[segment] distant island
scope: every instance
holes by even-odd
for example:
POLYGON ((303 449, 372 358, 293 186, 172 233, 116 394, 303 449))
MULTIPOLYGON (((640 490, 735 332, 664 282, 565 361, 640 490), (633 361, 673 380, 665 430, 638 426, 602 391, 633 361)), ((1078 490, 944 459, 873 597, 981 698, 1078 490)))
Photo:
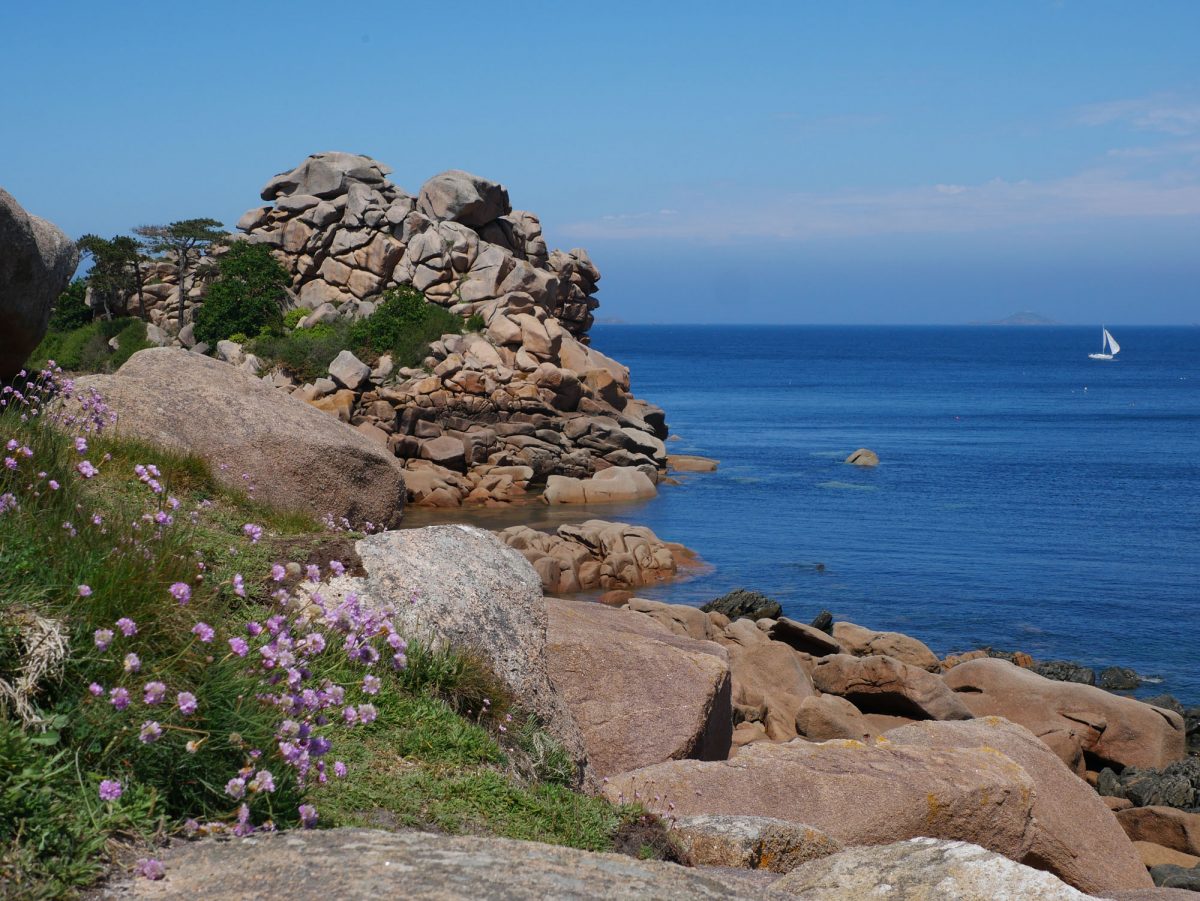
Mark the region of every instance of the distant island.
POLYGON ((972 322, 971 324, 1014 326, 1035 326, 1058 325, 1057 321, 1035 312, 1029 311, 1021 311, 1002 319, 984 322, 972 322))

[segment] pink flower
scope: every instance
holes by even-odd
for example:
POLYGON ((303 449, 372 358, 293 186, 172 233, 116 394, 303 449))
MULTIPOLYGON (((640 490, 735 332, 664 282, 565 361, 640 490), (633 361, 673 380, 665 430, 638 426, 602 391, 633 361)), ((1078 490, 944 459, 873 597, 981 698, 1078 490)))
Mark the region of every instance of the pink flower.
POLYGON ((285 567, 278 563, 276 563, 272 567, 271 576, 274 582, 281 582, 286 577, 286 571, 285 567))
POLYGON ((113 631, 108 629, 97 629, 93 634, 94 642, 97 648, 102 651, 107 650, 114 636, 113 631))
POLYGON ((137 634, 137 624, 131 619, 126 617, 122 617, 115 623, 125 637, 130 637, 137 634))
POLYGON ((170 594, 176 599, 181 606, 186 604, 190 601, 191 595, 191 589, 186 583, 180 582, 176 582, 171 585, 169 589, 170 594))
POLYGON ((88 461, 84 460, 77 464, 75 468, 85 479, 89 479, 97 475, 99 471, 88 461))
POLYGON ((90 596, 93 593, 91 587, 85 584, 80 584, 78 587, 78 594, 81 598, 90 596))
POLYGON ((246 641, 240 637, 235 637, 228 640, 231 651, 239 657, 245 657, 248 652, 249 647, 246 641))
POLYGON ((225 789, 225 793, 234 799, 241 799, 245 794, 245 780, 239 777, 235 777, 227 782, 225 789))
POLYGON ((117 800, 122 795, 122 787, 119 781, 111 780, 102 780, 99 786, 99 796, 101 800, 108 802, 117 800))
POLYGON ((123 687, 115 687, 109 691, 110 702, 115 709, 119 710, 123 710, 127 708, 129 704, 129 693, 127 689, 123 687))
POLYGON ((344 778, 347 773, 347 768, 344 762, 339 760, 334 762, 333 766, 334 774, 339 778, 344 778))
POLYGON ((146 682, 143 688, 144 695, 143 702, 148 705, 155 705, 162 701, 166 691, 166 687, 164 683, 157 681, 146 682))
POLYGON ((232 583, 235 595, 245 598, 246 594, 243 577, 239 572, 233 576, 232 583))
POLYGON ((88 688, 89 693, 96 697, 102 696, 104 692, 103 686, 93 681, 88 688))
POLYGON ((381 683, 379 678, 369 674, 364 677, 362 687, 363 692, 370 695, 374 695, 378 693, 381 683))
POLYGON ((165 868, 159 860, 151 858, 139 858, 136 864, 135 872, 140 876, 149 880, 155 881, 163 879, 165 875, 165 868))
POLYGON ((159 723, 151 720, 143 723, 139 733, 139 739, 142 743, 149 744, 158 740, 162 734, 162 729, 159 723))
POLYGON ((250 539, 251 543, 257 543, 261 538, 263 534, 263 530, 261 526, 254 524, 245 524, 243 527, 244 534, 250 539))
POLYGON ((123 664, 124 671, 128 674, 139 672, 142 665, 140 659, 136 653, 129 653, 124 657, 123 664))
POLYGON ((80 453, 86 453, 88 449, 88 445, 86 439, 83 437, 76 437, 74 440, 75 449, 80 453))
POLYGON ((341 561, 333 560, 329 564, 331 570, 336 576, 340 576, 344 574, 345 568, 341 561))
POLYGON ((309 564, 306 568, 306 576, 307 580, 313 583, 318 583, 320 580, 320 567, 314 564, 309 564))
POLYGON ((299 805, 298 812, 300 817, 301 823, 304 828, 314 828, 318 820, 318 814, 316 809, 313 805, 307 804, 299 805))
POLYGON ((253 780, 249 783, 249 787, 252 792, 258 792, 269 793, 274 791, 276 786, 273 779, 273 775, 267 770, 259 770, 253 780))
POLYGON ((199 622, 191 629, 192 633, 198 637, 201 642, 206 643, 211 642, 215 634, 214 628, 203 622, 199 622))
POLYGON ((191 715, 197 708, 197 702, 195 697, 192 693, 184 691, 177 694, 177 704, 180 712, 186 715, 191 715))

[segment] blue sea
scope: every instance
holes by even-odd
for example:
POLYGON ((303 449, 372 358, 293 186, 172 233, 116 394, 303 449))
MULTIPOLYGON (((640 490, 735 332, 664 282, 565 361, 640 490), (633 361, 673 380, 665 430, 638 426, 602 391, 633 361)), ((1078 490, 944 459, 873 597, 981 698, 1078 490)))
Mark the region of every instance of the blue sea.
POLYGON ((1186 702, 1200 703, 1200 328, 1110 327, 1123 349, 1114 362, 1091 361, 1087 355, 1100 349, 1100 329, 1069 327, 596 326, 592 344, 632 368, 634 393, 664 407, 673 435, 668 451, 719 458, 717 473, 688 475, 647 503, 588 509, 534 507, 504 512, 507 521, 547 526, 596 514, 650 526, 660 537, 692 547, 709 566, 691 580, 638 591, 641 596, 697 605, 738 586, 758 589, 781 602, 787 615, 807 622, 822 609, 872 628, 910 632, 941 654, 985 645, 1096 666, 1122 665, 1156 680, 1138 694, 1170 692, 1186 702), (842 464, 846 455, 860 446, 876 450, 882 463, 872 470, 842 464))

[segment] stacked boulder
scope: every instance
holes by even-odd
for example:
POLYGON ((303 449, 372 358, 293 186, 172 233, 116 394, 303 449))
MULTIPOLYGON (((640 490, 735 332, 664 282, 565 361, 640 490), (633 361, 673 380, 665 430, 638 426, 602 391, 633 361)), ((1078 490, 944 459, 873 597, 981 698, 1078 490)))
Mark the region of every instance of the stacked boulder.
POLYGON ((506 188, 457 169, 433 177, 414 198, 386 179, 389 168, 367 157, 344 153, 320 153, 268 182, 261 195, 272 203, 247 212, 237 224, 248 240, 269 245, 292 276, 297 305, 311 311, 300 325, 371 315, 383 290, 400 285, 413 285, 429 300, 484 325, 481 331, 434 341, 423 369, 396 369, 386 356, 373 369, 345 353, 330 368, 330 378, 299 386, 280 372, 266 378, 346 421, 395 453, 410 471, 410 501, 418 505, 501 504, 524 499, 554 476, 579 481, 559 484, 552 496, 561 500, 624 500, 650 496, 666 466, 664 411, 631 396, 628 369, 588 345, 599 274, 584 250, 548 251, 537 216, 511 208, 506 188), (594 486, 591 477, 611 468, 638 470, 641 477, 610 474, 594 486))
POLYGON ((691 556, 681 545, 661 541, 649 528, 601 520, 589 520, 579 524, 562 525, 553 533, 544 533, 526 526, 513 526, 497 533, 503 542, 526 557, 538 572, 546 592, 555 595, 594 589, 630 589, 670 580, 675 576, 680 562, 691 556))

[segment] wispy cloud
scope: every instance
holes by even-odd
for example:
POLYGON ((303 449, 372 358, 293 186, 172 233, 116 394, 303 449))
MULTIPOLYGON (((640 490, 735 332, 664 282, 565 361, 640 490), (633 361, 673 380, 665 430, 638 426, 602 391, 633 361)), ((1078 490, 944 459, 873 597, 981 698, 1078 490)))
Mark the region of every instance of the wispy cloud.
POLYGON ((1090 126, 1125 124, 1137 130, 1183 136, 1200 133, 1200 101, 1165 95, 1156 95, 1150 97, 1113 101, 1089 105, 1079 110, 1075 118, 1078 123, 1090 126))
POLYGON ((1200 216, 1200 180, 1194 171, 1180 171, 1153 177, 1137 177, 1116 169, 1094 169, 1066 178, 1039 181, 995 179, 977 184, 936 184, 902 189, 750 196, 745 191, 705 192, 701 201, 665 216, 664 212, 624 213, 571 224, 563 228, 572 239, 623 238, 685 239, 716 243, 749 239, 805 239, 893 234, 956 233, 1099 219, 1200 216))

